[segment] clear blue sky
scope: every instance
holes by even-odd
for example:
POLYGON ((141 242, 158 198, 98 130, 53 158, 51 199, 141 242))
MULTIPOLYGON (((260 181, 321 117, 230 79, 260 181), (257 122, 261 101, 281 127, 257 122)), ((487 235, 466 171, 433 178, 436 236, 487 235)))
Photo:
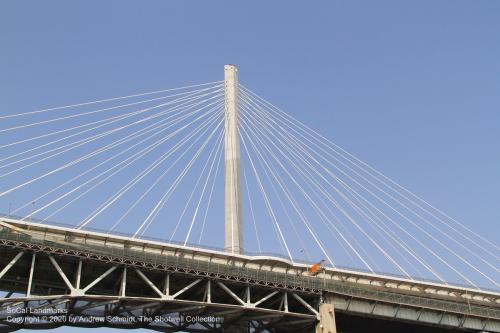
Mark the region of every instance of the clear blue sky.
POLYGON ((500 1, 360 1, 282 2, 254 1, 238 4, 227 1, 123 1, 2 1, 0 5, 0 113, 9 114, 103 98, 222 79, 224 63, 233 63, 239 65, 241 82, 324 135, 497 244, 500 239, 500 148, 500 1))

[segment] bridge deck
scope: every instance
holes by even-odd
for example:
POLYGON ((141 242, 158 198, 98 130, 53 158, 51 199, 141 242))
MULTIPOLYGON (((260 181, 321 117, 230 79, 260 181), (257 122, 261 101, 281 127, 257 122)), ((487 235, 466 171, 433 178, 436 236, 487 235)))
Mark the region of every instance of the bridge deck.
POLYGON ((222 251, 211 250, 138 239, 101 233, 3 218, 0 222, 0 246, 82 258, 117 264, 133 265, 151 270, 173 271, 194 276, 208 276, 218 279, 289 291, 307 295, 338 295, 371 302, 406 306, 418 309, 427 309, 475 317, 496 322, 500 320, 500 294, 496 292, 405 279, 340 269, 328 268, 317 277, 308 276, 308 265, 290 262, 284 259, 268 256, 231 255, 222 251))

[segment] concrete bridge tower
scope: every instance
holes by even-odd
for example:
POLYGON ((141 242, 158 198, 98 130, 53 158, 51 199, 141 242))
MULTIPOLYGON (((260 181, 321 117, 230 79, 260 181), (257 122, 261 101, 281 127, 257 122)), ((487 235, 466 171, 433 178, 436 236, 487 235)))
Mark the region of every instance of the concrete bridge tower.
POLYGON ((238 71, 236 65, 224 65, 225 105, 225 139, 225 204, 225 239, 224 246, 226 252, 237 254, 242 253, 243 247, 242 212, 240 189, 240 149, 238 123, 239 110, 238 105, 238 71))

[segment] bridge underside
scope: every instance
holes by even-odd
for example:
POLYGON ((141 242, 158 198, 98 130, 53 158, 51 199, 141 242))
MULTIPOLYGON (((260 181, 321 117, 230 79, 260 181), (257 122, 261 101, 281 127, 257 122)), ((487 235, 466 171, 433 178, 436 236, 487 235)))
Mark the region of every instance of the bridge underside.
POLYGON ((440 333, 477 332, 477 330, 462 328, 441 326, 421 323, 416 323, 413 321, 392 320, 385 317, 375 316, 368 316, 360 314, 355 314, 351 312, 339 311, 335 311, 337 330, 338 333, 362 333, 367 332, 374 333, 378 332, 383 333, 390 332, 413 333, 440 333))
POLYGON ((383 302, 379 300, 356 298, 346 295, 328 293, 324 295, 324 299, 334 305, 336 317, 340 318, 340 327, 345 329, 346 326, 356 332, 356 327, 370 327, 370 321, 374 327, 386 327, 389 331, 402 332, 409 332, 414 329, 417 332, 428 331, 443 332, 454 331, 459 332, 463 331, 468 332, 500 332, 500 321, 492 318, 481 318, 458 312, 459 311, 443 311, 432 307, 432 300, 428 300, 428 305, 419 307, 411 306, 406 303, 403 298, 398 300, 396 295, 393 303, 383 302), (351 321, 347 321, 342 317, 355 318, 351 321), (419 327, 423 329, 418 330, 419 327))

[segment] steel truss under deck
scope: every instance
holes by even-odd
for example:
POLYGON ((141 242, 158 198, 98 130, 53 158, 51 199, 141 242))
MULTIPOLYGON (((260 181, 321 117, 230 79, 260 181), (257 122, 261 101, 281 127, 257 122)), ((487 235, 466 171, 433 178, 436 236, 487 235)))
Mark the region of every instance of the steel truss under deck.
POLYGON ((105 326, 127 328, 148 328, 169 332, 183 331, 192 332, 217 332, 259 330, 282 332, 304 331, 313 328, 317 320, 317 306, 321 295, 313 292, 297 292, 251 283, 231 280, 228 276, 210 276, 201 272, 188 272, 177 269, 168 270, 154 269, 144 263, 123 261, 119 263, 89 257, 84 259, 68 253, 63 256, 57 255, 58 249, 44 249, 36 248, 20 251, 13 247, 8 249, 4 247, 5 257, 12 258, 0 274, 0 285, 2 290, 10 290, 6 298, 0 299, 0 331, 8 332, 23 328, 50 328, 66 325, 89 327, 105 326))
POLYGON ((246 332, 250 331, 291 332, 313 331, 320 316, 319 305, 322 301, 333 304, 336 312, 355 313, 365 316, 381 317, 461 329, 500 331, 499 323, 500 311, 498 307, 459 302, 410 294, 396 293, 387 288, 368 286, 349 280, 341 282, 312 277, 251 269, 235 265, 230 259, 224 263, 208 262, 178 255, 159 254, 127 248, 126 244, 121 248, 88 242, 76 243, 71 232, 64 235, 38 234, 28 229, 17 229, 7 224, 0 232, 0 290, 8 292, 0 300, 0 331, 13 331, 20 328, 46 328, 67 325, 90 327, 105 326, 127 328, 148 328, 170 332, 181 331, 194 332, 246 332), (26 314, 24 309, 43 309, 42 313, 26 314))

